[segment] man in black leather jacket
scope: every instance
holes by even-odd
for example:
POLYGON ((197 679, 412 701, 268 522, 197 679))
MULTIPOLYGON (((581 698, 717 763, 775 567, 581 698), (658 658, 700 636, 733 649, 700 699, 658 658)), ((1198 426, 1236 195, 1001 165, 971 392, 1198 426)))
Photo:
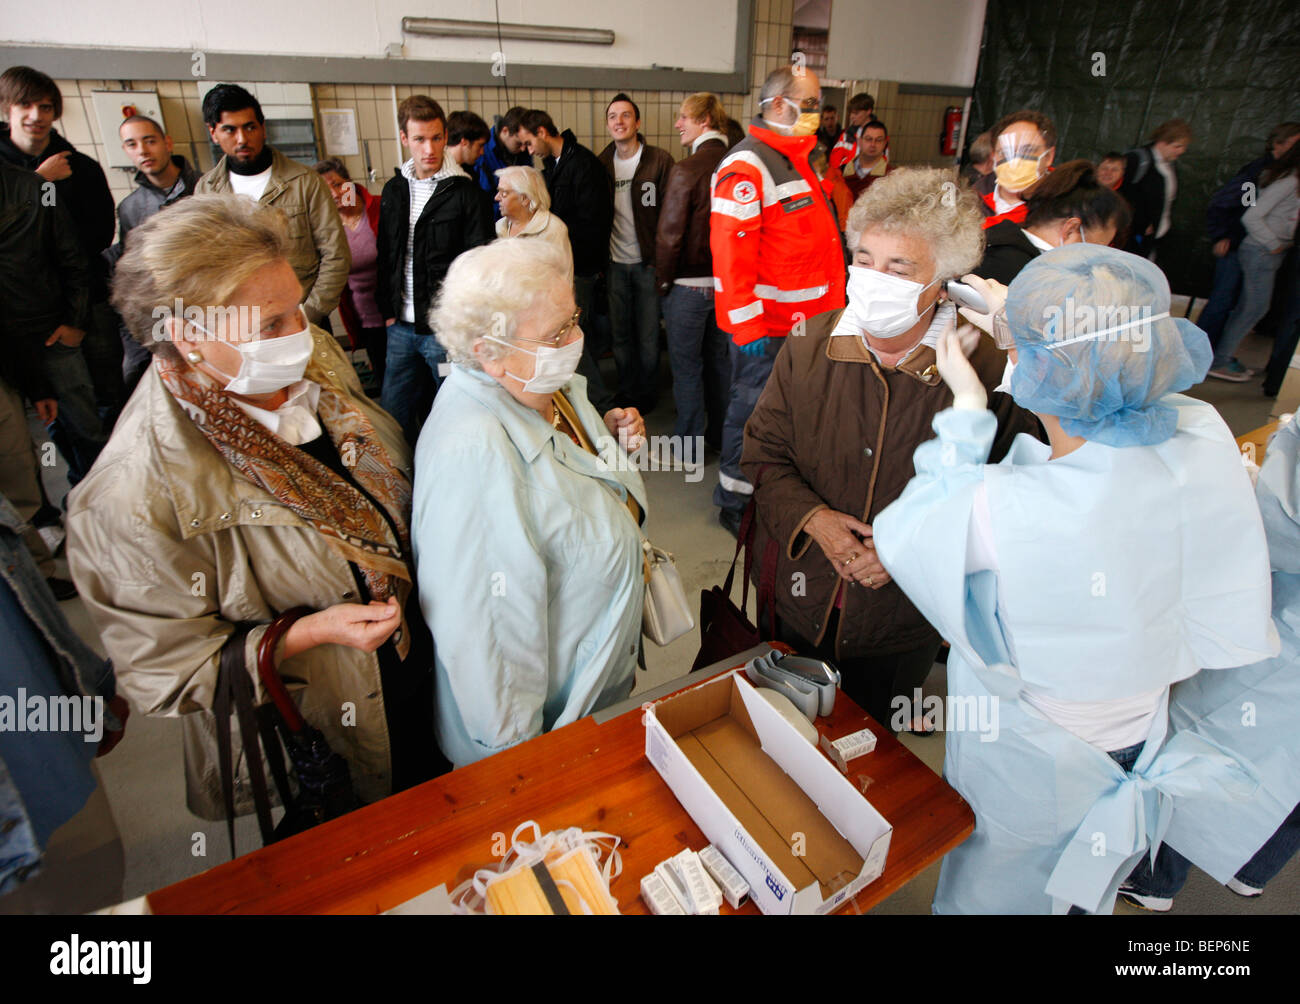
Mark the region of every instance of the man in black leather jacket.
MULTIPOLYGON (((575 301, 582 314, 582 324, 590 323, 597 281, 608 263, 610 234, 613 220, 613 192, 609 174, 592 151, 580 144, 571 130, 558 131, 548 112, 533 108, 525 113, 519 131, 526 148, 533 156, 543 158, 545 179, 551 200, 551 212, 566 224, 573 253, 575 277, 575 301)), ((579 371, 588 379, 588 397, 602 414, 614 405, 613 396, 603 380, 591 350, 591 339, 586 339, 579 371)))

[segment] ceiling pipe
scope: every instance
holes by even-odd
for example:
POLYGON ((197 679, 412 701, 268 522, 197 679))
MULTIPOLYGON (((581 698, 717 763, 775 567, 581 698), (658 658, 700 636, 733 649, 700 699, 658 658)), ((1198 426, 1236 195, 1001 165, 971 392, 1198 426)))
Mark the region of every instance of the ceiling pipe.
POLYGON ((613 30, 556 26, 536 26, 479 21, 405 16, 402 20, 402 32, 414 35, 444 37, 505 39, 607 45, 614 44, 615 34, 613 30))

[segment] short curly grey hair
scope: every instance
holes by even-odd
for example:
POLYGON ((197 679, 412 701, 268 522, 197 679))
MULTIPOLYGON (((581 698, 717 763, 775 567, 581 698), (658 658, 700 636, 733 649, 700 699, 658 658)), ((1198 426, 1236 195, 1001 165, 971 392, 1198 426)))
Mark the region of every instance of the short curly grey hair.
POLYGON ((850 249, 856 251, 862 235, 869 228, 887 233, 913 235, 926 241, 935 257, 937 279, 941 281, 962 276, 978 265, 983 256, 985 243, 978 197, 968 188, 959 184, 953 170, 939 168, 901 168, 876 181, 857 199, 849 213, 846 234, 850 249))
MULTIPOLYGON (((513 343, 520 316, 549 297, 559 298, 572 290, 567 265, 559 251, 540 240, 500 240, 463 252, 450 266, 427 321, 453 362, 471 369, 482 368, 472 349, 476 341, 489 335, 513 343)), ((489 358, 500 358, 510 347, 486 339, 483 349, 489 358)))

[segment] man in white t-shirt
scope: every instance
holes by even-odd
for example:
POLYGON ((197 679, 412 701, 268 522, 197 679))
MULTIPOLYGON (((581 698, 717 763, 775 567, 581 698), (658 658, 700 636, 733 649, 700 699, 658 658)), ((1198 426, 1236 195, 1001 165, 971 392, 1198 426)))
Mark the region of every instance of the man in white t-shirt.
POLYGON ((613 184, 613 223, 609 243, 610 264, 607 279, 613 352, 618 373, 617 406, 636 407, 645 415, 654 407, 658 395, 659 321, 660 306, 655 277, 655 242, 660 206, 673 160, 667 150, 647 145, 639 132, 639 108, 626 94, 620 93, 607 106, 607 127, 613 140, 598 156, 613 184))
POLYGON ((212 140, 226 155, 197 182, 196 193, 238 194, 282 210, 287 218, 291 249, 288 259, 302 285, 304 310, 312 324, 322 325, 336 307, 351 267, 351 254, 341 220, 328 186, 313 169, 290 159, 267 144, 264 115, 256 97, 238 85, 221 84, 211 89, 203 99, 203 115, 212 140))

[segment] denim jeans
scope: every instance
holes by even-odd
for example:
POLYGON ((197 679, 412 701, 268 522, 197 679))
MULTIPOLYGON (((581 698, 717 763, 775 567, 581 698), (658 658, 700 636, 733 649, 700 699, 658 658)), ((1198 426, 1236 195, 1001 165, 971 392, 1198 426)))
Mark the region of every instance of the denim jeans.
POLYGON ((122 374, 126 394, 128 399, 152 362, 152 353, 137 341, 128 332, 123 325, 118 330, 123 349, 122 374))
POLYGON ((1242 273, 1242 294, 1236 306, 1226 321, 1221 339, 1215 350, 1214 366, 1219 367, 1228 364, 1241 340, 1268 311, 1276 274, 1283 262, 1284 254, 1273 254, 1261 243, 1248 236, 1237 251, 1242 273))
POLYGON ((96 405, 94 385, 80 346, 72 347, 57 342, 43 349, 42 360, 44 375, 53 387, 58 406, 58 417, 50 428, 51 438, 68 463, 68 480, 70 486, 76 485, 88 472, 107 441, 96 405))
POLYGON ((1267 369, 1265 388, 1275 394, 1280 388, 1291 360, 1300 341, 1300 250, 1293 248, 1286 258, 1278 277, 1278 281, 1286 292, 1276 333, 1274 347, 1267 369))
POLYGON ((724 331, 728 341, 731 363, 730 395, 723 431, 718 484, 714 494, 714 503, 722 509, 741 510, 747 505, 753 494, 753 486, 747 481, 740 467, 745 426, 771 373, 776 355, 782 346, 784 338, 768 339, 761 355, 750 355, 742 352, 724 331))
POLYGON ((1237 249, 1229 249, 1225 256, 1216 260, 1211 292, 1207 303, 1196 323, 1206 334, 1212 348, 1216 347, 1222 335, 1224 325, 1238 299, 1242 275, 1237 249))
POLYGON ((106 301, 92 305, 90 325, 80 346, 93 385, 98 415, 105 437, 109 435, 127 399, 123 370, 124 352, 120 336, 120 318, 106 301))
POLYGON ((14 509, 17 522, 27 526, 21 537, 31 553, 42 577, 49 578, 55 574, 53 557, 40 534, 30 526, 32 518, 42 506, 39 462, 28 425, 23 398, 6 383, 0 380, 0 494, 14 509))
POLYGON ((702 437, 715 445, 719 444, 726 411, 730 379, 729 339, 716 324, 713 288, 674 284, 664 300, 663 308, 677 417, 673 435, 683 437, 702 437))
POLYGON ((434 335, 416 335, 413 324, 399 320, 388 326, 384 384, 381 395, 381 407, 396 419, 409 443, 414 447, 441 380, 438 371, 439 364, 446 362, 446 352, 434 335))
MULTIPOLYGON (((614 397, 609 391, 600 371, 593 347, 592 340, 584 337, 584 349, 577 371, 588 380, 588 399, 602 416, 614 405, 614 397)), ((595 292, 598 276, 574 276, 574 293, 576 306, 582 313, 580 324, 585 326, 591 323, 594 308, 595 292)))
POLYGON ((657 374, 659 353, 659 297, 656 291, 656 279, 654 265, 640 263, 630 264, 611 262, 607 275, 608 299, 614 357, 618 375, 617 403, 622 406, 632 405, 646 409, 654 405, 658 395, 657 374))
MULTIPOLYGON (((1297 806, 1272 836, 1234 876, 1246 885, 1261 889, 1285 866, 1300 848, 1300 806, 1297 806)), ((1189 860, 1167 845, 1162 845, 1157 855, 1154 872, 1150 867, 1148 859, 1144 857, 1128 878, 1128 884, 1140 892, 1148 895, 1171 898, 1179 892, 1185 883, 1191 867, 1189 860)))

